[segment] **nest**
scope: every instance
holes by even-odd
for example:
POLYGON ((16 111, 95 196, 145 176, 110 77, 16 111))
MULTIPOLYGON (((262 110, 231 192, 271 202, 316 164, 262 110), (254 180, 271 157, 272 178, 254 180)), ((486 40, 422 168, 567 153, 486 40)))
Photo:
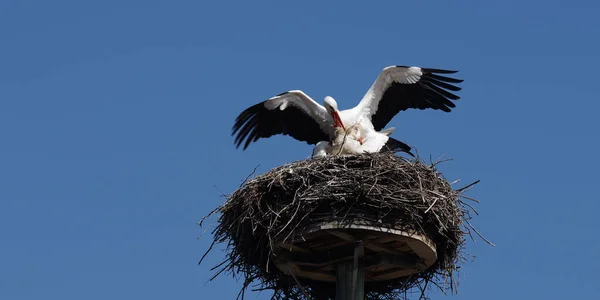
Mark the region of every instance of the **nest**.
POLYGON ((456 277, 460 262, 464 261, 464 249, 465 237, 476 231, 469 222, 471 212, 477 213, 473 207, 464 200, 477 201, 462 194, 477 182, 455 190, 436 168, 437 163, 426 164, 419 158, 409 161, 390 153, 330 157, 300 161, 279 167, 245 182, 241 187, 228 197, 227 201, 204 218, 216 213, 220 213, 216 226, 213 231, 214 241, 202 258, 218 243, 226 244, 226 258, 222 263, 212 268, 215 273, 211 280, 224 272, 243 277, 243 286, 238 297, 243 299, 246 287, 255 284, 255 290, 274 290, 273 299, 335 299, 335 282, 323 282, 296 278, 280 271, 275 264, 278 242, 283 240, 293 245, 293 237, 312 225, 323 221, 350 222, 360 221, 383 225, 388 228, 420 233, 428 237, 435 245, 438 260, 426 269, 418 273, 390 280, 365 282, 365 299, 401 299, 414 292, 424 294, 428 287, 436 286, 444 292, 456 290, 456 277))

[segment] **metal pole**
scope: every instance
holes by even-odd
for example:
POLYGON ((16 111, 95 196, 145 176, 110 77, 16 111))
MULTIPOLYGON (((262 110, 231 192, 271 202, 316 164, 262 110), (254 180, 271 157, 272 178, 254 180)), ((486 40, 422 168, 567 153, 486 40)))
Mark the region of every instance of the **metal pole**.
POLYGON ((359 258, 363 253, 363 244, 361 240, 354 243, 354 255, 353 260, 350 260, 341 262, 337 265, 336 290, 336 300, 364 300, 364 268, 359 263, 359 258))

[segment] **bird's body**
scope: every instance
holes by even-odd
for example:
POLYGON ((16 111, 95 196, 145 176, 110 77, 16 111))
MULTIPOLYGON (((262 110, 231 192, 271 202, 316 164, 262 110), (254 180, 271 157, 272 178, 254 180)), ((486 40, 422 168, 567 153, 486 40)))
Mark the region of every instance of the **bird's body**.
POLYGON ((328 156, 333 156, 348 155, 366 153, 373 153, 389 151, 397 152, 399 151, 404 152, 414 157, 411 151, 411 147, 404 143, 388 136, 393 132, 394 128, 383 130, 379 132, 375 131, 371 131, 364 135, 360 133, 360 126, 357 124, 345 130, 341 128, 336 128, 334 139, 330 142, 324 141, 318 142, 313 151, 312 158, 328 156))
MULTIPOLYGON (((335 100, 328 95, 324 100, 324 105, 320 105, 302 91, 294 90, 283 93, 248 108, 237 117, 232 134, 237 134, 235 142, 238 147, 244 144, 244 150, 253 142, 277 134, 289 135, 298 140, 313 144, 323 141, 333 141, 336 137, 336 128, 346 129, 356 126, 358 131, 360 146, 355 149, 368 152, 378 152, 389 139, 389 133, 382 129, 400 111, 412 108, 421 109, 433 109, 448 112, 456 106, 451 100, 457 100, 461 98, 446 90, 457 91, 462 89, 450 83, 459 83, 463 81, 437 74, 453 74, 457 71, 400 66, 385 67, 358 105, 353 108, 340 111, 335 100)), ((325 151, 327 147, 323 143, 316 152, 325 151)))
POLYGON ((363 141, 361 138, 360 132, 358 124, 352 126, 345 130, 340 127, 336 128, 334 135, 334 138, 331 142, 331 150, 329 155, 341 155, 354 154, 363 152, 362 148, 363 146, 363 141))

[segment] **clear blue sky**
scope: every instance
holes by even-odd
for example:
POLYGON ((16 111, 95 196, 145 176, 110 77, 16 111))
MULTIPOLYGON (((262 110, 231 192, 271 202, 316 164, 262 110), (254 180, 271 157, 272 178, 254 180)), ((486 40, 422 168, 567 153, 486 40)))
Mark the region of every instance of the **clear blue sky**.
MULTIPOLYGON (((336 98, 343 109, 356 105, 383 67, 390 65, 413 65, 460 70, 457 76, 465 79, 457 109, 449 114, 431 111, 404 111, 389 124, 397 128, 394 136, 415 146, 424 157, 446 155, 455 160, 440 166, 449 180, 483 180, 469 195, 481 199, 475 225, 498 246, 493 249, 480 240, 467 244, 476 261, 463 266, 457 299, 595 299, 600 294, 597 171, 599 166, 598 73, 600 66, 600 7, 592 1, 493 1, 387 1, 355 2, 296 1, 297 5, 273 1, 95 1, 1 1, 0 11, 0 299, 234 299, 241 284, 226 276, 207 284, 209 269, 224 256, 217 249, 201 267, 196 264, 212 239, 194 223, 223 201, 219 190, 230 194, 257 165, 259 174, 281 164, 309 157, 312 147, 284 136, 258 142, 245 151, 235 150, 230 133, 234 118, 246 107, 289 89, 302 89, 319 102, 328 94, 336 98)), ((269 299, 269 292, 249 294, 248 299, 269 299)), ((446 298, 433 292, 434 299, 446 298)))

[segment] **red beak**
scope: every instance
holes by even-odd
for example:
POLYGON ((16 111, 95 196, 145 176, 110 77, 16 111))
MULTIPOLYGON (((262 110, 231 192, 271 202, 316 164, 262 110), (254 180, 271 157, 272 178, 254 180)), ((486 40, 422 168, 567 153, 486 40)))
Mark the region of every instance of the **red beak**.
POLYGON ((333 111, 335 112, 332 112, 332 117, 334 121, 334 127, 341 127, 345 130, 346 130, 344 124, 343 124, 338 112, 337 111, 333 111))

